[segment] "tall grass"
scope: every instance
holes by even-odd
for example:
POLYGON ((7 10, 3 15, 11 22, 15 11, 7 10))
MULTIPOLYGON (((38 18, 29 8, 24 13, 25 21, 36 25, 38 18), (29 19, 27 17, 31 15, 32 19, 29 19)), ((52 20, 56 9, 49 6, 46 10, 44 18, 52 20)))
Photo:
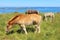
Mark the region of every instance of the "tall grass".
MULTIPOLYGON (((21 32, 17 32, 18 28, 19 29, 21 28, 17 25, 13 25, 13 28, 10 30, 13 30, 11 34, 7 35, 6 35, 5 31, 8 20, 15 15, 17 14, 12 13, 14 14, 10 13, 12 14, 0 14, 0 40, 60 40, 60 14, 56 13, 58 14, 55 14, 54 22, 52 23, 48 21, 46 22, 47 21, 42 21, 41 25, 40 29, 41 27, 41 33, 39 34, 34 34, 33 30, 31 29, 32 30, 28 29, 28 35, 25 35, 25 34, 21 32)), ((30 28, 32 28, 32 26, 27 27, 30 28)))

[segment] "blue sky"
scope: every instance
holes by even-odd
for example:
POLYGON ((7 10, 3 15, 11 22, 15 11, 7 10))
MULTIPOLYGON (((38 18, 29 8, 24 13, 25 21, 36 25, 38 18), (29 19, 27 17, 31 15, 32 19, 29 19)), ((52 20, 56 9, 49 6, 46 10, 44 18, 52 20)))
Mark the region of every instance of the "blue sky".
POLYGON ((0 7, 60 7, 60 0, 0 0, 0 7))

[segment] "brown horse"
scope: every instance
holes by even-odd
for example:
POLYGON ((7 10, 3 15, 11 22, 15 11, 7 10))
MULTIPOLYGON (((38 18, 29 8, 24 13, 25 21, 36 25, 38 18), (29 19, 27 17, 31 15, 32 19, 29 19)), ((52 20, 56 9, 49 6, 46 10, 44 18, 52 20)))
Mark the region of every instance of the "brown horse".
POLYGON ((36 10, 28 10, 24 13, 27 14, 38 14, 40 13, 36 10))
POLYGON ((24 30, 25 34, 27 34, 26 27, 26 25, 31 25, 31 24, 35 25, 36 31, 34 31, 40 33, 40 24, 42 20, 42 17, 40 15, 34 14, 20 14, 18 15, 17 15, 14 17, 9 21, 8 20, 6 32, 8 33, 13 24, 17 24, 21 26, 20 27, 24 30))

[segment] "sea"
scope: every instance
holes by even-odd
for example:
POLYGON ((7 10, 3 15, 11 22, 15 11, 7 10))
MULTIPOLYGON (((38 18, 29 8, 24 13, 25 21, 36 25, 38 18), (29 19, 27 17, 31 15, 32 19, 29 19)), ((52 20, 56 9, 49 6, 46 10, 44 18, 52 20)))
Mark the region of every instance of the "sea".
POLYGON ((17 12, 21 12, 22 13, 27 11, 28 10, 36 10, 40 12, 60 12, 60 7, 0 7, 0 13, 6 13, 17 12))

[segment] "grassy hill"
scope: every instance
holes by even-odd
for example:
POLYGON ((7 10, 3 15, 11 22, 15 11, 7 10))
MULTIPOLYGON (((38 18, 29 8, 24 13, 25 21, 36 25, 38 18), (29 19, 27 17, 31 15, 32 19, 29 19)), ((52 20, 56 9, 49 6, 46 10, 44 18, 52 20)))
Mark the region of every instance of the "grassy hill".
POLYGON ((14 30, 8 35, 6 35, 5 28, 6 30, 7 21, 13 16, 17 14, 15 13, 11 14, 13 13, 9 14, 0 14, 0 40, 60 40, 60 13, 56 13, 55 15, 54 22, 52 23, 48 21, 46 22, 47 21, 43 21, 41 24, 41 33, 39 34, 34 34, 32 27, 32 25, 27 28, 31 28, 32 29, 28 29, 28 35, 25 35, 24 33, 17 31, 21 28, 17 25, 13 25, 13 28, 10 30, 14 30))

